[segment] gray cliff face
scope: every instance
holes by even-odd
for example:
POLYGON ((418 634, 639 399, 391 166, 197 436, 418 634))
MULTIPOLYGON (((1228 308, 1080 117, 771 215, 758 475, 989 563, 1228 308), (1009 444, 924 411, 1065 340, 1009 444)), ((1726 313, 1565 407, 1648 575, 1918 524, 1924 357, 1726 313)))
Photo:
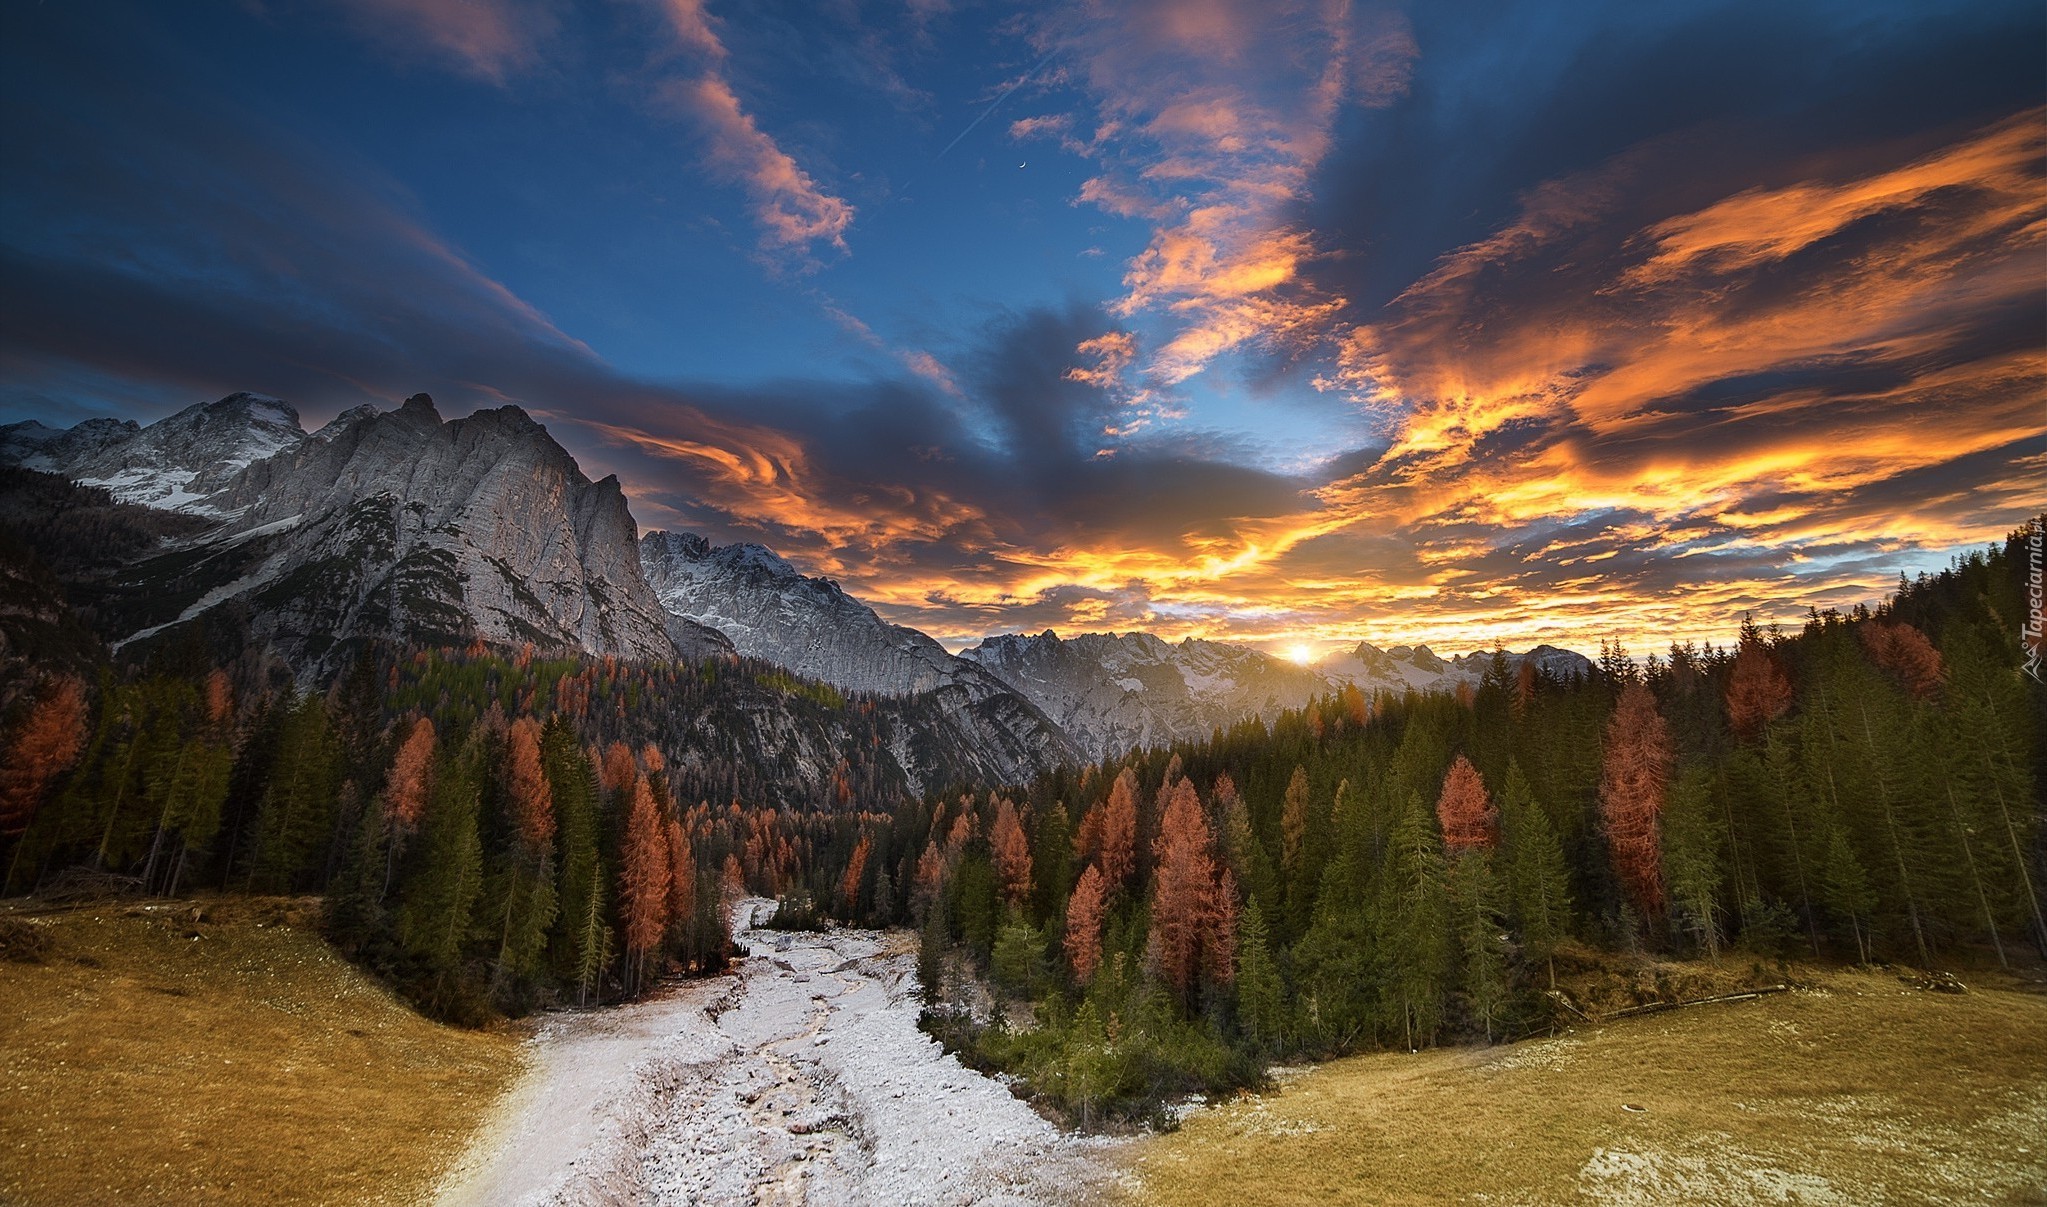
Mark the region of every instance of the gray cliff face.
POLYGON ((846 690, 888 695, 914 695, 954 683, 964 671, 959 661, 923 632, 890 624, 828 579, 806 577, 770 550, 752 543, 715 547, 696 534, 650 532, 640 540, 640 565, 661 606, 673 615, 722 632, 742 655, 767 661, 846 690))
POLYGON ((224 514, 219 498, 240 473, 254 463, 300 445, 306 438, 296 411, 287 403, 260 395, 237 393, 211 403, 197 404, 146 427, 110 419, 91 419, 67 430, 51 429, 33 421, 0 428, 0 461, 57 473, 87 485, 106 488, 116 500, 205 516, 224 514))
MULTIPOLYGON (((638 570, 637 527, 615 478, 591 483, 543 427, 512 406, 444 423, 426 396, 417 395, 395 412, 354 409, 321 430, 236 467, 239 455, 268 447, 261 439, 231 446, 238 451, 213 463, 233 470, 191 510, 220 518, 210 531, 136 567, 131 581, 158 598, 157 609, 127 640, 134 641, 226 606, 303 672, 314 675, 337 669, 353 642, 371 637, 454 644, 474 640, 640 658, 671 658, 676 650, 669 623, 638 570)), ((210 468, 187 485, 212 485, 210 468)))
POLYGON ((744 544, 716 547, 694 534, 652 532, 640 541, 640 562, 650 586, 672 618, 721 633, 738 652, 845 690, 915 700, 925 724, 904 729, 895 759, 919 781, 941 782, 957 757, 931 745, 931 734, 940 733, 954 750, 969 750, 999 780, 1017 782, 1046 767, 1077 762, 1080 755, 1064 732, 1027 699, 979 666, 954 656, 924 633, 889 623, 829 580, 805 576, 762 545, 744 544))
POLYGON ((222 494, 222 507, 233 515, 222 537, 261 536, 276 548, 245 576, 251 589, 293 586, 268 602, 280 635, 306 642, 390 634, 417 640, 473 639, 641 658, 672 658, 675 648, 659 606, 638 570, 637 528, 615 477, 592 483, 540 424, 511 406, 444 423, 427 396, 417 394, 395 413, 351 412, 296 448, 251 466, 222 494))

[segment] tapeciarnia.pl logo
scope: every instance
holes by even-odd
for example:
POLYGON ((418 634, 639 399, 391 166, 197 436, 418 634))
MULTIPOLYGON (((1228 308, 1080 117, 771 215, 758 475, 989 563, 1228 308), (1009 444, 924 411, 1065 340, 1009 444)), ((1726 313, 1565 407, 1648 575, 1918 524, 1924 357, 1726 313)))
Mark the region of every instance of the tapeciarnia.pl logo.
POLYGON ((2047 678, 2043 678, 2043 646, 2047 646, 2047 640, 2043 640, 2043 597, 2047 597, 2047 584, 2043 584, 2043 549, 2047 549, 2047 518, 2036 518, 2031 524, 2027 543, 2029 562, 2027 585, 2028 613, 2023 635, 2025 662, 2022 669, 2037 682, 2047 683, 2047 678))

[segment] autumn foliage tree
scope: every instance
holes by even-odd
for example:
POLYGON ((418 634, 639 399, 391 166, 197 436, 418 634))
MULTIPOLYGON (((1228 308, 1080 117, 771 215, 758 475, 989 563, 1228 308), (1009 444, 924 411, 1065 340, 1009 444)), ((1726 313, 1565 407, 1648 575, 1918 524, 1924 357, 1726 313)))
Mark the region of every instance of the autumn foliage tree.
POLYGON ((634 976, 660 944, 667 928, 671 872, 666 830, 650 784, 644 775, 634 776, 621 853, 619 907, 625 933, 625 946, 634 976))
POLYGON ((1726 694, 1726 703, 1730 724, 1738 736, 1745 740, 1755 740, 1769 723, 1787 711, 1793 699, 1793 688, 1752 623, 1744 623, 1726 694))
POLYGON ((1872 620, 1861 626, 1860 637, 1873 662, 1882 669, 1898 678, 1913 697, 1922 701, 1932 699, 1939 691, 1945 675, 1942 657, 1920 630, 1911 624, 1872 620))
POLYGON ((35 700, 0 764, 0 836, 17 836, 26 830, 51 782, 75 763, 84 745, 88 726, 83 683, 68 675, 52 681, 35 700))
POLYGON ((436 735, 432 722, 423 716, 413 722, 400 745, 386 780, 385 797, 391 823, 402 831, 417 829, 428 798, 436 744, 436 735))
POLYGON ((1021 906, 1030 896, 1033 886, 1033 863, 1030 843, 1013 800, 1003 796, 998 803, 997 817, 991 836, 992 853, 1004 898, 1012 906, 1021 906))
POLYGON ((542 767, 541 750, 541 727, 535 719, 527 715, 510 724, 506 747, 506 791, 520 841, 530 853, 538 854, 550 850, 554 839, 556 824, 551 793, 542 767))
POLYGON ((1089 864, 1083 872, 1069 900, 1064 948, 1076 981, 1084 985, 1092 979, 1101 962, 1103 925, 1106 912, 1107 882, 1097 866, 1089 864))
POLYGON ((857 909, 860 891, 871 854, 872 844, 870 836, 863 832, 856 844, 839 887, 839 894, 845 906, 849 911, 857 909))
POLYGON ((1627 894, 1638 909, 1650 915, 1661 910, 1664 900, 1661 866, 1659 820, 1674 763, 1671 738, 1650 688, 1636 681, 1623 690, 1606 729, 1599 797, 1603 822, 1614 867, 1627 894))
POLYGON ((1172 789, 1153 848, 1156 866, 1151 926, 1151 957, 1160 977, 1184 998, 1201 979, 1227 984, 1234 977, 1235 895, 1227 873, 1219 874, 1212 852, 1212 835, 1205 820, 1199 796, 1191 781, 1182 777, 1172 789))
POLYGON ((1480 774, 1464 755, 1458 755, 1446 774, 1437 805, 1437 811, 1447 853, 1453 858, 1468 850, 1492 848, 1498 841, 1499 813, 1491 800, 1480 774))
POLYGON ((1076 855, 1091 860, 1100 870, 1109 892, 1121 890, 1135 869, 1138 784, 1134 771, 1126 767, 1119 773, 1105 802, 1088 811, 1076 836, 1076 855))

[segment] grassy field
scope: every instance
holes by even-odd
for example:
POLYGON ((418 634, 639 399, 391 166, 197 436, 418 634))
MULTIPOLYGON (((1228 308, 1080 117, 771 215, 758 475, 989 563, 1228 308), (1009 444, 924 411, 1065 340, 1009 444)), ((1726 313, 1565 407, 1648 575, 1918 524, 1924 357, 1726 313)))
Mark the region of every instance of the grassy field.
POLYGON ((2047 998, 2011 982, 1958 995, 1925 991, 1878 972, 1803 972, 1804 988, 1749 1001, 1692 1007, 1580 1027, 1557 1037, 1498 1047, 1369 1055, 1285 1075, 1278 1090, 1200 1113, 1176 1133, 1140 1141, 1131 1155, 1133 1197, 1145 1205, 1211 1204, 1600 1203, 1653 1205, 1699 1203, 2047 1203, 2047 998))
POLYGON ((407 1204, 422 1201, 517 1069, 516 1042, 510 1035, 461 1031, 428 1022, 334 954, 310 928, 315 902, 231 899, 146 906, 109 904, 50 914, 19 906, 0 914, 0 1046, 0 1203, 23 1207, 117 1204, 407 1204))

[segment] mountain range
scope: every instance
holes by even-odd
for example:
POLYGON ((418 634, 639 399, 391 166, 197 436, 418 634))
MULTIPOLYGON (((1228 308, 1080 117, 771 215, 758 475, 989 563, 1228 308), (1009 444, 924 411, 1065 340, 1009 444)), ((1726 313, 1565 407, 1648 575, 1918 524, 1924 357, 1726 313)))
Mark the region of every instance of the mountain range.
MULTIPOLYGON (((356 407, 311 434, 282 400, 241 392, 144 426, 103 418, 56 430, 33 421, 0 427, 0 462, 59 475, 128 503, 191 518, 186 527, 127 559, 101 588, 101 630, 117 649, 193 625, 244 630, 310 682, 335 675, 367 640, 523 646, 642 660, 750 658, 847 692, 912 701, 946 733, 921 735, 906 726, 898 763, 931 766, 930 741, 977 741, 1003 779, 1207 734, 1253 716, 1265 718, 1351 684, 1366 692, 1451 690, 1481 680, 1492 659, 1482 652, 1444 660, 1426 648, 1360 646, 1313 666, 1296 665, 1247 646, 1190 638, 1174 644, 1147 633, 998 634, 956 655, 922 632, 890 623, 829 579, 807 576, 761 544, 714 545, 698 534, 639 531, 617 478, 591 481, 544 427, 512 405, 445 421, 425 394, 389 411, 356 407)), ((1546 646, 1508 657, 1562 678, 1591 670, 1584 656, 1546 646)))

